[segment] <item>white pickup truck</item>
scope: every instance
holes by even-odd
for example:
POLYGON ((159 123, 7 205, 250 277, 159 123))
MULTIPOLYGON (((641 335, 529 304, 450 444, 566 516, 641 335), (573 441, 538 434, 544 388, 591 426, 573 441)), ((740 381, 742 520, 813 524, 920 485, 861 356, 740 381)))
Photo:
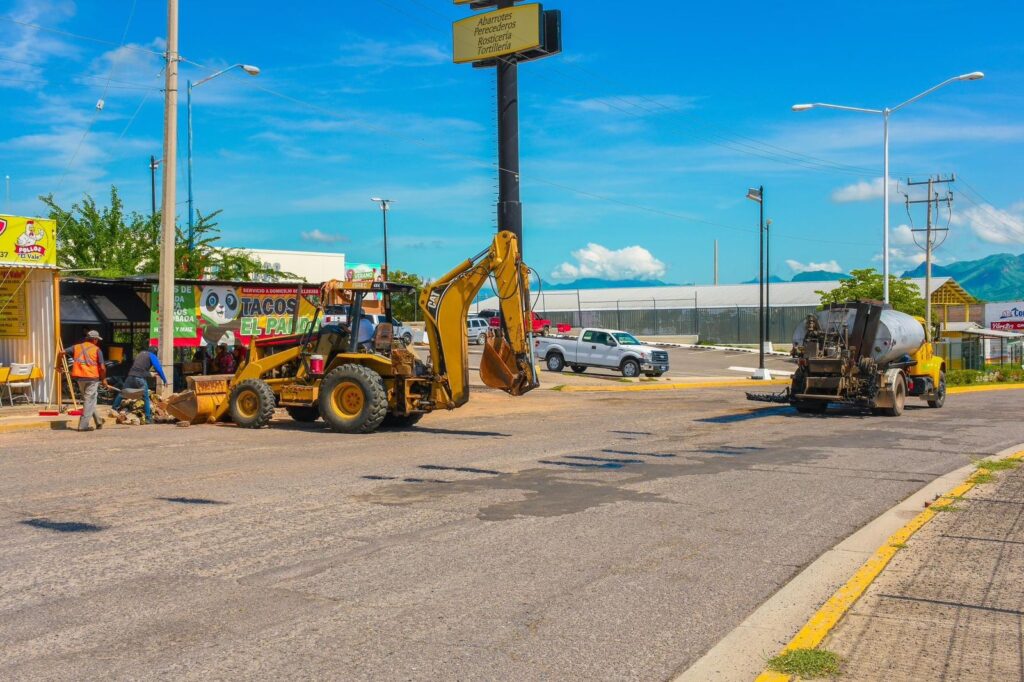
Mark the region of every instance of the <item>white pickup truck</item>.
POLYGON ((660 376, 669 369, 668 351, 643 344, 629 333, 617 330, 584 328, 578 338, 564 337, 538 337, 535 341, 535 356, 543 361, 549 371, 560 372, 567 366, 577 373, 582 373, 589 367, 607 368, 621 372, 624 377, 637 377, 642 373, 650 377, 660 376))

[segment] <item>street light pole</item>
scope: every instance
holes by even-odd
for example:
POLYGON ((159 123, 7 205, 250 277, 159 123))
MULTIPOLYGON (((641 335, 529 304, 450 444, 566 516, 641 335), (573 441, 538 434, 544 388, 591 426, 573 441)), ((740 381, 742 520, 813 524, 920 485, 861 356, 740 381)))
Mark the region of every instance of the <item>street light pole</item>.
POLYGON ((379 204, 382 212, 383 220, 383 265, 382 269, 385 276, 385 281, 387 281, 389 275, 388 256, 388 240, 387 223, 388 213, 390 206, 395 201, 390 199, 377 197, 374 197, 370 200, 379 204))
POLYGON ((194 83, 190 80, 187 81, 187 175, 188 197, 188 248, 190 252, 194 249, 194 214, 193 191, 193 137, 192 114, 192 89, 236 68, 241 69, 251 76, 258 76, 261 70, 255 66, 244 64, 234 64, 194 83))
POLYGON ((891 108, 874 109, 822 103, 797 104, 792 106, 792 111, 801 112, 816 108, 823 108, 881 115, 883 119, 883 257, 883 299, 885 303, 890 303, 889 263, 890 259, 889 248, 889 115, 939 89, 955 82, 980 80, 984 78, 984 72, 977 71, 950 78, 891 108))
POLYGON ((174 371, 173 353, 174 343, 174 291, 175 269, 175 211, 176 199, 175 186, 176 168, 178 79, 178 0, 168 0, 168 32, 167 37, 163 159, 164 163, 159 280, 159 357, 168 379, 162 390, 165 395, 173 389, 174 371))
POLYGON ((759 294, 758 328, 759 366, 751 378, 761 380, 771 380, 771 375, 765 367, 765 325, 766 279, 765 275, 766 267, 765 259, 766 255, 765 240, 766 235, 764 213, 764 189, 763 185, 758 188, 749 188, 746 198, 755 201, 759 204, 759 294))

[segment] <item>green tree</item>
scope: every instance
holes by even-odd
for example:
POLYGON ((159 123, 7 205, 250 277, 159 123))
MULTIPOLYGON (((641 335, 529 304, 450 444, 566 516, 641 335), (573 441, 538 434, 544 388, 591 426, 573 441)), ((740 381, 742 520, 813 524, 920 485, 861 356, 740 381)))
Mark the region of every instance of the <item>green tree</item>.
POLYGON ((426 281, 418 275, 397 270, 392 270, 389 274, 388 281, 416 286, 416 293, 409 295, 393 295, 392 300, 392 313, 395 318, 403 321, 418 320, 419 316, 418 302, 419 294, 426 285, 426 281))
MULTIPOLYGON (((838 287, 830 291, 815 291, 821 298, 822 307, 835 303, 842 303, 855 300, 883 300, 883 275, 872 268, 852 270, 850 279, 842 280, 838 287)), ((925 312, 925 301, 918 286, 909 279, 901 279, 891 275, 889 281, 890 301, 894 309, 914 316, 923 316, 925 312)))
MULTIPOLYGON (((52 195, 41 196, 40 200, 47 206, 50 218, 57 222, 58 263, 61 268, 79 270, 84 275, 113 278, 159 272, 161 215, 150 216, 125 211, 117 188, 112 186, 109 206, 100 208, 89 194, 68 209, 59 206, 52 195)), ((194 228, 195 248, 189 252, 187 234, 177 225, 175 244, 176 277, 188 279, 200 279, 204 277, 241 281, 262 280, 299 280, 294 274, 273 270, 244 250, 219 247, 220 229, 215 219, 220 210, 207 215, 198 214, 198 221, 194 228)))

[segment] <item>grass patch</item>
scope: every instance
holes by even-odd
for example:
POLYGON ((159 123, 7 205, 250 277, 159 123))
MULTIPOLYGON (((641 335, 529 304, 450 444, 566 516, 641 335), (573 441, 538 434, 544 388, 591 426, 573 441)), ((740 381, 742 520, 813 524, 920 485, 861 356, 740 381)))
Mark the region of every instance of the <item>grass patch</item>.
POLYGON ((907 547, 907 543, 901 543, 890 543, 890 547, 897 549, 903 549, 907 547))
POLYGON ((962 509, 951 504, 934 504, 929 508, 935 512, 958 512, 962 511, 962 509))
POLYGON ((1019 459, 1006 458, 999 460, 981 460, 973 462, 976 467, 991 472, 1014 469, 1020 466, 1021 462, 1019 459))
POLYGON ((813 649, 794 649, 783 653, 768 660, 767 668, 775 672, 791 675, 797 675, 805 679, 812 679, 828 677, 834 677, 840 674, 842 659, 836 654, 827 650, 813 649))
POLYGON ((563 384, 559 384, 552 387, 550 390, 555 391, 561 391, 567 387, 563 384))
POLYGON ((970 479, 974 484, 979 485, 990 483, 995 479, 995 475, 987 471, 978 471, 970 479))
POLYGON ((998 383, 1017 383, 1024 382, 1024 369, 1011 366, 1003 366, 989 365, 983 370, 977 370, 965 369, 948 371, 946 377, 948 386, 963 386, 998 383))
POLYGON ((639 380, 642 382, 655 382, 659 381, 659 379, 654 377, 644 377, 639 380))

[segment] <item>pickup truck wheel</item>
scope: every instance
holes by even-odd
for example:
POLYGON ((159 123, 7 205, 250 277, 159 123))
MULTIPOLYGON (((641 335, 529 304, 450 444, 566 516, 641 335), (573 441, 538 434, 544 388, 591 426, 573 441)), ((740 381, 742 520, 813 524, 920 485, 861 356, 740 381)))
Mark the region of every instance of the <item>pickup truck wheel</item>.
POLYGON ((229 400, 229 409, 232 421, 240 427, 256 429, 266 426, 272 419, 276 405, 275 395, 271 387, 264 381, 257 379, 249 379, 241 382, 232 389, 229 400))
POLYGON ((549 371, 556 372, 561 372, 565 366, 564 358, 558 352, 549 354, 546 360, 546 365, 549 371))
POLYGON ((940 381, 935 393, 935 400, 928 400, 928 405, 932 408, 940 408, 944 405, 947 393, 945 373, 944 372, 940 374, 940 381))
POLYGON ((621 369, 622 375, 627 378, 634 378, 639 376, 640 372, 640 368, 639 364, 635 359, 627 359, 622 362, 621 369))
POLYGON ((412 333, 406 332, 402 337, 403 342, 407 346, 411 346, 413 341, 412 333))
POLYGON ((587 368, 583 365, 572 365, 571 368, 574 373, 581 374, 585 372, 587 368))
POLYGON ((336 432, 353 433, 368 433, 377 429, 387 415, 388 407, 387 395, 381 376, 370 368, 361 365, 344 364, 331 371, 323 380, 320 387, 319 402, 320 411, 326 423, 336 432))

